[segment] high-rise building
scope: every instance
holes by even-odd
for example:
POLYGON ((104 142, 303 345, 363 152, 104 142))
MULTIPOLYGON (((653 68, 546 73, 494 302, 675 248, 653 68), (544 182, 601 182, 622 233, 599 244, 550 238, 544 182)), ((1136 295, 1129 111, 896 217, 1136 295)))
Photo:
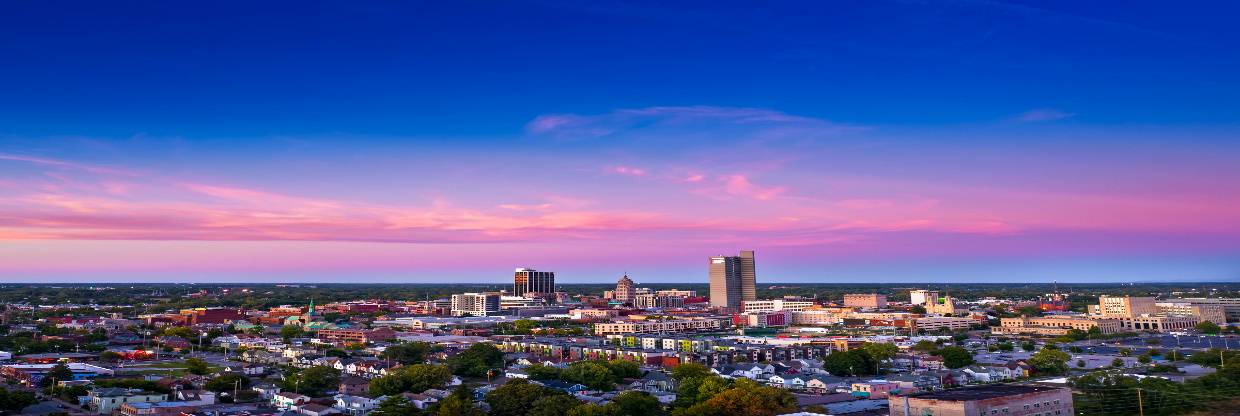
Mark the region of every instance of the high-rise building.
POLYGON ((1099 299, 1099 310, 1102 316, 1112 317, 1131 318, 1143 315, 1155 315, 1158 311, 1156 305, 1155 299, 1151 297, 1137 297, 1125 296, 1121 297, 1113 296, 1101 296, 1099 299))
POLYGON ((719 256, 711 257, 709 266, 710 286, 710 304, 714 307, 719 307, 739 309, 744 301, 751 301, 756 300, 756 270, 753 250, 741 251, 739 256, 719 256))
POLYGON ((518 268, 515 270, 513 296, 524 296, 528 293, 545 294, 551 294, 555 292, 555 279, 554 272, 544 271, 537 271, 531 268, 518 268))
POLYGON ((501 297, 499 293, 488 292, 490 293, 472 293, 454 294, 451 298, 451 311, 453 316, 487 316, 500 313, 501 297))
POLYGON ((632 302, 636 293, 635 283, 625 274, 617 283, 613 295, 614 300, 621 302, 632 302))
POLYGON ((925 305, 927 302, 927 300, 933 297, 937 297, 937 291, 933 294, 926 290, 912 290, 910 293, 910 305, 925 305))

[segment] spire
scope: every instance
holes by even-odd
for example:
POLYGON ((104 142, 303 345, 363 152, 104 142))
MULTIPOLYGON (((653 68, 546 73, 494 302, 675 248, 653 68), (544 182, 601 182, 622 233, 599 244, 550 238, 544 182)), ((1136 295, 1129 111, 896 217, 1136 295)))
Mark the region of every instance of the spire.
POLYGON ((307 312, 307 315, 312 316, 314 315, 315 311, 314 302, 313 298, 311 298, 309 304, 307 312))

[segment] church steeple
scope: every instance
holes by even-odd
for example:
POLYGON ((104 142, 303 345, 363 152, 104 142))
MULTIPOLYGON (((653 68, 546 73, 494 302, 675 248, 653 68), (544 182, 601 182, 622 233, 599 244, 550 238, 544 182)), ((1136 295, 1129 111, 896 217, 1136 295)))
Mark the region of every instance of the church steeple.
POLYGON ((311 297, 308 308, 307 313, 308 316, 314 316, 315 312, 314 300, 311 297))

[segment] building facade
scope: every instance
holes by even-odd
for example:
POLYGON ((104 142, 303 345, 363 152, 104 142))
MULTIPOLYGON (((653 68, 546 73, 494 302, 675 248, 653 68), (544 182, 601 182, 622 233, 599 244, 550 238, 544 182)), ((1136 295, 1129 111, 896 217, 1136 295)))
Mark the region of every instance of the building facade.
POLYGON ((1225 307, 1221 304, 1211 303, 1198 303, 1186 300, 1169 300, 1156 302, 1156 306, 1160 313, 1166 314, 1183 315, 1189 315, 1197 317, 1202 321, 1208 321, 1220 325, 1224 325, 1228 320, 1225 307))
POLYGON ((1066 388, 1008 384, 997 384, 978 387, 946 390, 905 396, 890 396, 888 400, 890 416, 968 416, 991 415, 1018 416, 1070 416, 1074 414, 1071 389, 1066 388))
POLYGON ((699 331, 718 330, 724 327, 725 319, 705 318, 696 318, 694 319, 679 319, 644 321, 624 321, 601 323, 594 324, 594 334, 600 336, 615 334, 646 333, 669 333, 689 331, 699 331))
POLYGON ((756 300, 756 270, 754 252, 750 250, 740 252, 738 256, 719 256, 711 257, 709 265, 710 303, 712 307, 740 309, 743 302, 756 300))
POLYGON ((886 295, 878 294, 844 294, 844 306, 863 308, 882 309, 887 307, 887 299, 886 295))
POLYGON ((551 294, 555 292, 555 279, 554 272, 544 271, 540 271, 530 268, 517 268, 515 271, 513 292, 515 296, 524 296, 528 293, 541 294, 551 294))
POLYGON ((774 300, 760 300, 744 301, 742 310, 745 312, 752 312, 759 313, 764 312, 787 311, 801 311, 815 307, 814 302, 808 301, 794 301, 779 299, 774 300))
POLYGON ((501 297, 499 293, 465 293, 452 295, 451 300, 451 310, 453 316, 488 316, 500 313, 500 299, 501 297))
POLYGON ((1035 317, 1001 318, 999 327, 993 327, 992 332, 996 334, 1028 334, 1054 336, 1063 335, 1074 329, 1088 332, 1091 329, 1097 327, 1104 334, 1109 334, 1121 332, 1122 328, 1120 321, 1115 319, 1091 319, 1083 317, 1059 316, 1049 316, 1047 317, 1035 317))
POLYGON ((635 284, 627 275, 623 275, 617 282, 615 290, 613 292, 613 299, 617 301, 627 303, 632 302, 636 294, 635 284))
POLYGON ((1240 298, 1185 298, 1183 299, 1174 299, 1171 301, 1179 302, 1183 301, 1191 303, 1195 305, 1220 305, 1223 307, 1227 322, 1240 322, 1240 298))
POLYGON ((1155 300, 1151 297, 1137 297, 1125 296, 1121 297, 1109 296, 1101 296, 1099 299, 1099 306, 1098 311, 1103 316, 1121 318, 1130 318, 1142 315, 1153 315, 1158 313, 1155 300))

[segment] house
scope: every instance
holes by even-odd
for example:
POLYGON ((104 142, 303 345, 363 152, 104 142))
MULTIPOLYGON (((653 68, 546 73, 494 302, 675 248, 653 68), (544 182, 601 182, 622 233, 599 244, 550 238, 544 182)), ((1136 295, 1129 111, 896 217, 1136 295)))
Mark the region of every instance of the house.
POLYGON ((1008 368, 1013 378, 1022 378, 1029 377, 1033 371, 1032 367, 1022 360, 1011 360, 1003 365, 1008 368))
POLYGON ((716 372, 722 376, 735 378, 736 377, 742 377, 756 380, 763 378, 763 374, 774 374, 775 371, 774 367, 768 364, 741 364, 726 366, 718 370, 712 368, 712 372, 716 372))
POLYGON ((360 377, 352 376, 345 376, 347 377, 342 377, 338 388, 339 393, 347 395, 358 396, 362 396, 367 394, 369 389, 369 381, 360 377))
POLYGON ((824 394, 833 392, 838 388, 848 385, 847 381, 843 378, 839 377, 824 375, 815 375, 807 377, 805 384, 805 388, 809 391, 820 394, 824 394))
POLYGON ((89 392, 86 400, 88 408, 92 409, 94 413, 102 415, 111 414, 123 405, 127 403, 148 403, 161 402, 167 400, 167 395, 161 393, 149 392, 119 388, 97 388, 89 392))
POLYGON ((296 413, 308 416, 322 416, 341 413, 341 411, 335 408, 316 403, 307 403, 296 408, 296 413))
POLYGON ((943 357, 937 356, 924 356, 918 360, 917 367, 930 370, 941 370, 946 368, 943 357))
POLYGON ((272 405, 282 410, 290 410, 296 408, 296 407, 310 402, 311 398, 307 396, 291 392, 281 392, 274 395, 271 399, 272 405))
POLYGON ((256 363, 249 363, 251 364, 235 365, 224 367, 224 372, 231 372, 240 373, 249 376, 261 376, 266 374, 266 367, 264 364, 256 363))
POLYGON ((767 384, 773 386, 793 390, 802 390, 806 389, 806 382, 811 379, 809 376, 791 375, 777 375, 779 374, 770 376, 767 380, 767 384))
POLYGON ((924 374, 901 374, 897 375, 890 375, 886 376, 886 380, 900 384, 900 390, 903 392, 910 392, 925 391, 941 389, 942 385, 939 378, 935 376, 924 374))
POLYGON ((342 394, 338 394, 334 396, 335 402, 334 407, 342 413, 357 416, 364 416, 376 408, 382 401, 388 398, 385 396, 374 399, 361 396, 355 396, 342 394))
POLYGON ((179 390, 174 395, 175 400, 187 403, 188 405, 199 406, 211 405, 216 403, 216 394, 213 392, 205 390, 179 390))
POLYGON ((263 384, 255 385, 251 387, 251 390, 257 392, 262 400, 271 401, 272 398, 281 391, 281 388, 271 383, 265 383, 263 384))
POLYGON ((676 388, 675 381, 665 373, 658 371, 647 371, 641 378, 633 379, 629 384, 629 389, 639 390, 651 393, 674 392, 676 388))
POLYGON ((581 384, 577 384, 556 380, 545 380, 536 382, 543 385, 546 387, 557 389, 568 393, 574 395, 588 391, 587 387, 581 384))
POLYGON ((856 397, 871 399, 884 399, 888 397, 892 391, 899 391, 900 385, 886 380, 872 380, 865 382, 857 382, 852 384, 852 394, 856 397))
POLYGON ((976 383, 989 383, 1012 379, 1011 372, 1006 366, 993 366, 971 365, 960 370, 968 375, 969 379, 976 383))
MULTIPOLYGON (((425 393, 409 393, 407 392, 400 395, 410 401, 417 408, 424 410, 440 400, 442 398, 435 395, 424 392, 425 393)), ((382 401, 378 402, 382 404, 382 401)))

